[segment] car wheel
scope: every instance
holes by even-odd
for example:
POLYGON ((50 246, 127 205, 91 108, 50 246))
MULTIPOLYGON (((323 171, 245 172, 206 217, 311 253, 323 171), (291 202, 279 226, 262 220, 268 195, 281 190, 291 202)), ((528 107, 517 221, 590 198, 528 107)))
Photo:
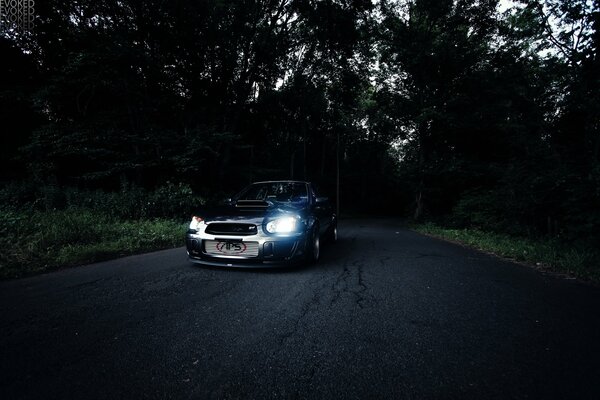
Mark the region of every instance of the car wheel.
POLYGON ((337 221, 334 220, 331 225, 328 229, 326 238, 328 242, 333 243, 337 242, 337 235, 338 237, 337 228, 337 221))
POLYGON ((306 253, 306 258, 309 263, 315 263, 319 260, 320 254, 320 247, 319 226, 315 225, 311 233, 309 241, 307 244, 306 253))

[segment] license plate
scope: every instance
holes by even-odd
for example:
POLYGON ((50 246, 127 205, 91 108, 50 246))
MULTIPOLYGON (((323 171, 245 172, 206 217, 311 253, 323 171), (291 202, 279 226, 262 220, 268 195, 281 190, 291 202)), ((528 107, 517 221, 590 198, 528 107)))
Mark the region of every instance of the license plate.
POLYGON ((246 252, 247 246, 242 242, 220 241, 216 243, 215 249, 219 252, 228 255, 241 255, 246 252))
POLYGON ((207 254, 213 255, 217 255, 255 257, 258 255, 258 242, 229 241, 223 241, 205 240, 205 250, 207 254))

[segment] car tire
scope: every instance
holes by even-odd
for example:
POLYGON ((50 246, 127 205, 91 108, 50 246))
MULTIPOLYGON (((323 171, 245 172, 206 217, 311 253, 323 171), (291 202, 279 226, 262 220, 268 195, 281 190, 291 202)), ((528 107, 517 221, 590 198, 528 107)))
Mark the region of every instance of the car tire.
POLYGON ((337 234, 338 236, 337 229, 337 220, 334 220, 331 224, 327 231, 326 238, 327 242, 330 243, 336 243, 337 241, 337 234))
POLYGON ((308 263, 315 263, 319 260, 320 256, 320 243, 319 226, 315 224, 313 228, 310 233, 306 248, 306 259, 308 263))

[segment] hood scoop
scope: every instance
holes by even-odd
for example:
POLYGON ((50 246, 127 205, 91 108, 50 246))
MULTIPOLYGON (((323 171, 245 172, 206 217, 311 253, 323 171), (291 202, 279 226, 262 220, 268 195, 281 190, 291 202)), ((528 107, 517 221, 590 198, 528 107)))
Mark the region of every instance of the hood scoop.
POLYGON ((270 205, 268 202, 260 200, 238 200, 235 205, 236 208, 242 208, 265 209, 269 207, 270 205))

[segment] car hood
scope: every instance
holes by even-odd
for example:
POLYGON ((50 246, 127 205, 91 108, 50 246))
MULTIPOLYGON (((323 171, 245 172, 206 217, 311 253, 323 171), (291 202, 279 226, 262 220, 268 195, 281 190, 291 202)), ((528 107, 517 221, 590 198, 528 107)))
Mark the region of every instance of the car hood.
POLYGON ((276 218, 280 216, 287 216, 294 215, 304 217, 306 211, 304 207, 298 207, 272 204, 266 207, 239 207, 232 205, 205 208, 198 210, 197 215, 203 218, 206 223, 217 222, 226 222, 249 223, 260 225, 267 219, 276 218))

